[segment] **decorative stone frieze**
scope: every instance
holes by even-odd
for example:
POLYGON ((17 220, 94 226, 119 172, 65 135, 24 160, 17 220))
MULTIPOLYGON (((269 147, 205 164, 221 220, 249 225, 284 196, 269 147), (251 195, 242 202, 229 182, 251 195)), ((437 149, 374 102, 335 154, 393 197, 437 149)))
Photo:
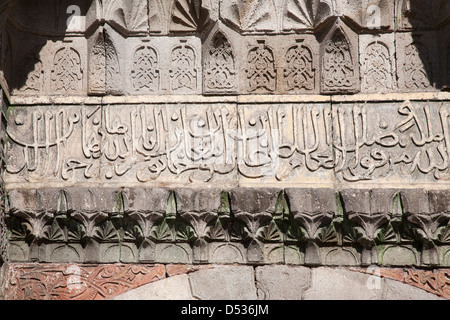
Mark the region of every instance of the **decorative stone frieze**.
MULTIPOLYGON (((23 281, 36 271, 38 280, 51 279, 48 294, 68 298, 106 298, 140 284, 155 264, 207 265, 211 264, 324 266, 438 268, 450 268, 450 96, 448 92, 450 85, 450 7, 447 0, 420 1, 416 0, 275 0, 126 0, 35 1, 15 0, 0 3, 0 93, 1 97, 0 156, 0 267, 12 263, 38 264, 34 272, 26 264, 17 279, 23 281), (90 266, 78 276, 105 275, 86 284, 86 290, 72 295, 54 283, 71 272, 49 266, 62 263, 90 266), (114 278, 114 287, 91 291, 110 272, 132 277, 133 285, 114 278), (98 264, 125 264, 102 269, 98 264)), ((5 292, 14 298, 31 297, 38 291, 23 287, 5 292)), ((423 282, 427 276, 411 274, 406 283, 423 282)))

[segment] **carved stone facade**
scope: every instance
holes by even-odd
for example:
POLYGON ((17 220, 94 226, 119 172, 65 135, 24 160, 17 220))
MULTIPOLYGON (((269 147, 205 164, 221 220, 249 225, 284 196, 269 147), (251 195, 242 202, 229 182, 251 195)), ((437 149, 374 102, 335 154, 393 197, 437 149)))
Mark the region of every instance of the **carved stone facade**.
POLYGON ((0 3, 0 80, 2 96, 0 174, 0 263, 31 263, 120 264, 138 278, 146 273, 127 265, 146 268, 151 264, 216 264, 324 266, 450 268, 450 109, 450 52, 450 7, 447 0, 422 1, 414 0, 379 1, 293 0, 159 0, 135 1, 95 0, 30 2, 18 0, 0 3))

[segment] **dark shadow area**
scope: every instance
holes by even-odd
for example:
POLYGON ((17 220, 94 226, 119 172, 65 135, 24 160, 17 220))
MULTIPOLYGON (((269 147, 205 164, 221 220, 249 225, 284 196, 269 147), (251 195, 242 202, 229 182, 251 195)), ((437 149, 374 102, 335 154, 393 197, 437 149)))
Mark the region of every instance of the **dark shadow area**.
POLYGON ((3 30, 1 35, 3 43, 1 65, 11 93, 25 87, 29 90, 38 93, 42 88, 45 75, 42 63, 41 51, 49 41, 63 41, 67 34, 67 24, 74 15, 86 16, 88 10, 93 0, 86 0, 76 1, 76 10, 67 9, 75 4, 73 0, 17 0, 11 2, 12 9, 10 10, 3 30))
MULTIPOLYGON (((397 27, 409 29, 410 26, 414 49, 406 43, 405 52, 405 59, 404 63, 410 64, 411 68, 408 74, 411 87, 413 88, 420 83, 425 86, 429 85, 430 89, 433 87, 440 90, 450 90, 450 0, 402 0, 397 8, 397 27), (413 60, 416 53, 420 59, 422 66, 413 60), (422 71, 426 73, 426 79, 420 79, 422 71)), ((419 90, 428 88, 416 88, 419 90)))

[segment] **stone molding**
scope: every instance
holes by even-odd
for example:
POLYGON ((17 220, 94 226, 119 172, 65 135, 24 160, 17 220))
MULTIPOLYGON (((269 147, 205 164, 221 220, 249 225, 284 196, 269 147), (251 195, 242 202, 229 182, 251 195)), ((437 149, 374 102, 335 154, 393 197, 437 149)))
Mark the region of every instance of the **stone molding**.
POLYGON ((260 189, 236 188, 226 192, 219 189, 206 190, 149 188, 101 189, 68 188, 64 189, 18 189, 9 191, 6 214, 9 233, 9 259, 16 262, 139 263, 171 263, 198 264, 213 263, 268 264, 281 263, 301 265, 398 266, 449 267, 449 202, 445 191, 426 191, 390 189, 356 190, 310 189, 260 189))
POLYGON ((355 299, 355 294, 349 296, 349 290, 360 290, 358 298, 393 299, 450 299, 449 290, 449 276, 447 270, 436 270, 432 271, 408 269, 390 269, 386 268, 366 270, 356 270, 352 268, 311 268, 275 265, 255 268, 238 266, 212 266, 172 265, 128 265, 118 264, 96 265, 62 264, 11 264, 8 269, 8 282, 5 287, 7 300, 79 300, 166 299, 179 296, 183 299, 230 299, 292 300, 324 298, 324 294, 333 299, 355 299), (333 287, 333 281, 330 277, 344 279, 349 287, 345 289, 333 287), (274 273, 282 273, 277 282, 273 283, 274 273), (216 286, 209 285, 211 281, 224 287, 219 292, 216 286), (315 283, 322 278, 322 286, 315 283), (172 284, 168 285, 166 280, 171 280, 172 284), (411 288, 401 285, 407 283, 411 288), (133 293, 133 289, 137 289, 138 293, 133 293), (359 272, 368 273, 360 276, 359 272), (397 273, 400 277, 392 277, 397 273))

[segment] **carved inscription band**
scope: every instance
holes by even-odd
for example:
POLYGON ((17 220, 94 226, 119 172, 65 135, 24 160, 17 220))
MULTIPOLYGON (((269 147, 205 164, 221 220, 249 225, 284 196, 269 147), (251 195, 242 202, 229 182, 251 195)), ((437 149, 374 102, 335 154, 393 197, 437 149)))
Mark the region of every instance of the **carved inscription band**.
POLYGON ((450 104, 446 102, 421 102, 405 101, 401 103, 345 103, 333 105, 323 103, 307 104, 272 104, 260 105, 208 104, 162 105, 47 106, 10 108, 8 116, 5 183, 54 182, 74 183, 78 181, 91 182, 119 181, 123 183, 146 183, 172 185, 195 183, 229 183, 258 181, 299 184, 310 182, 325 184, 337 181, 351 183, 358 181, 396 184, 413 183, 431 183, 446 184, 449 180, 450 134, 450 104))

